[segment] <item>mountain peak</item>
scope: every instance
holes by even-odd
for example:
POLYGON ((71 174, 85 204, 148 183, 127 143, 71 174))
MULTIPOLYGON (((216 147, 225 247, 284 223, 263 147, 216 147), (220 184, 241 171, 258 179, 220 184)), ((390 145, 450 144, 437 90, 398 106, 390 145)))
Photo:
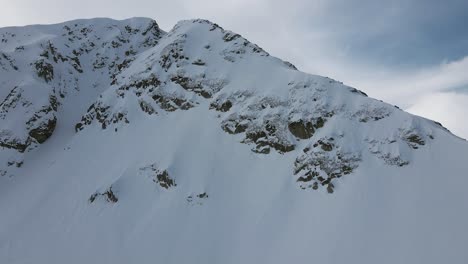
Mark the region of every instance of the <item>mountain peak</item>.
MULTIPOLYGON (((32 36, 21 34, 21 30, 5 40, 3 70, 15 78, 5 78, 12 90, 5 95, 1 106, 4 120, 15 120, 1 129, 1 146, 23 153, 37 148, 53 134, 61 112, 79 112, 88 109, 76 122, 75 129, 78 132, 89 126, 99 125, 103 130, 111 128, 116 131, 141 115, 134 106, 152 116, 175 111, 207 107, 212 111, 218 111, 220 128, 229 134, 243 134, 242 142, 252 146, 252 151, 260 154, 298 152, 294 172, 302 186, 316 189, 318 183, 332 189, 332 180, 350 173, 358 167, 366 148, 385 164, 403 166, 410 164, 414 150, 429 144, 440 129, 434 122, 410 115, 392 106, 367 97, 364 93, 328 78, 310 75, 297 71, 295 67, 272 56, 240 35, 224 29, 208 20, 196 19, 178 22, 169 33, 161 31, 154 20, 143 18, 134 18, 120 21, 105 19, 77 20, 43 28, 45 33, 55 29, 61 32, 29 43, 32 36), (83 110, 67 109, 67 99, 83 97, 89 102, 75 106, 83 110), (344 132, 346 127, 353 127, 360 136, 344 132)), ((74 115, 68 122, 78 117, 74 115)))
POLYGON ((410 114, 335 80, 299 71, 291 64, 274 57, 252 42, 207 20, 196 19, 180 21, 168 32, 162 31, 154 19, 136 18, 119 21, 99 18, 66 22, 61 24, 0 29, 0 210, 6 214, 0 219, 0 233, 8 247, 0 247, 0 260, 6 256, 46 261, 48 252, 66 252, 56 258, 65 260, 71 251, 63 241, 84 245, 89 252, 76 258, 77 262, 101 261, 118 263, 140 259, 178 263, 190 261, 219 263, 227 255, 235 255, 231 262, 250 262, 262 255, 276 255, 274 248, 284 253, 285 259, 273 257, 272 262, 311 259, 304 253, 314 249, 317 262, 340 263, 363 256, 378 261, 372 253, 346 249, 349 244, 375 252, 382 243, 398 252, 387 259, 395 264, 403 253, 409 262, 439 263, 438 250, 445 255, 465 255, 463 236, 441 236, 429 243, 424 237, 431 231, 449 235, 451 226, 463 227, 468 218, 457 213, 464 206, 466 177, 468 145, 435 122, 410 114), (343 254, 328 246, 343 240, 343 254), (408 231, 413 233, 414 241, 399 241, 408 231), (434 246, 435 251, 420 257, 426 247, 434 246), (357 231, 365 233, 366 239, 355 241, 357 231), (184 254, 168 255, 177 246, 184 254), (450 218, 451 225, 444 224, 441 214, 450 218), (457 211, 444 207, 448 203, 455 203, 457 211), (102 253, 102 247, 108 247, 112 254, 102 253))

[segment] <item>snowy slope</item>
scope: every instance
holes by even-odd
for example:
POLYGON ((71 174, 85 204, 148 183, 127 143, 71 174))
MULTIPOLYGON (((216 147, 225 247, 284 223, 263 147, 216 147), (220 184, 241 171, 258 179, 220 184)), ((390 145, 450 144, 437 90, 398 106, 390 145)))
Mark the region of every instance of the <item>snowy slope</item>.
POLYGON ((120 21, 105 19, 79 20, 55 25, 0 29, 0 263, 394 263, 466 263, 468 259, 468 194, 465 190, 468 180, 468 143, 452 134, 436 122, 409 114, 334 80, 301 72, 289 63, 274 57, 239 35, 204 20, 181 21, 169 32, 161 31, 155 21, 143 17, 120 21))

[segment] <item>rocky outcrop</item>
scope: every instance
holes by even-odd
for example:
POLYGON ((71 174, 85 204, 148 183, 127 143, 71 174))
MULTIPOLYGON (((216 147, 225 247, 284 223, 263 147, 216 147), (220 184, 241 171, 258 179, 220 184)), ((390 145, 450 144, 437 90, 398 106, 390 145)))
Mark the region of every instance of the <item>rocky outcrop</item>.
POLYGON ((334 143, 336 141, 332 138, 322 138, 303 150, 303 154, 297 157, 294 163, 294 174, 298 183, 302 189, 310 188, 316 190, 321 186, 325 186, 328 192, 332 193, 335 186, 333 183, 336 179, 341 178, 342 176, 350 174, 358 167, 361 160, 361 153, 346 152, 338 145, 334 143))
POLYGON ((126 117, 126 112, 112 112, 111 106, 101 101, 96 104, 92 104, 88 109, 87 114, 82 117, 81 121, 75 125, 75 131, 77 132, 81 130, 86 126, 91 124, 95 119, 99 123, 102 129, 106 129, 110 125, 120 123, 130 123, 126 117))
POLYGON ((37 142, 41 144, 45 142, 53 133, 55 129, 57 120, 55 116, 53 118, 48 120, 44 123, 38 124, 40 125, 36 127, 29 131, 29 133, 30 137, 34 138, 37 142))
POLYGON ((102 198, 106 201, 112 203, 117 203, 118 201, 118 199, 116 195, 112 189, 112 187, 111 185, 108 189, 103 192, 96 192, 90 196, 89 201, 89 203, 92 203, 96 201, 96 199, 101 198, 102 198))
POLYGON ((174 179, 170 175, 167 169, 160 169, 158 165, 155 163, 150 165, 143 167, 139 169, 139 174, 150 179, 161 187, 165 189, 170 189, 176 187, 177 185, 174 179))
POLYGON ((44 60, 39 60, 34 63, 34 66, 36 70, 37 76, 41 78, 46 82, 50 82, 54 77, 54 69, 52 65, 44 60))
POLYGON ((208 194, 205 192, 194 195, 189 195, 186 200, 191 205, 203 205, 205 201, 205 200, 209 198, 208 194))
MULTIPOLYGON (((29 147, 35 144, 41 144, 51 137, 55 129, 57 121, 56 114, 58 104, 55 96, 51 95, 46 103, 38 110, 31 114, 26 111, 22 118, 27 119, 24 123, 24 131, 13 131, 9 129, 0 127, 0 146, 10 149, 14 149, 21 153, 25 152, 29 147)), ((22 88, 15 87, 7 96, 4 101, 0 105, 0 119, 4 120, 20 108, 29 106, 31 103, 24 97, 22 88)), ((17 120, 17 122, 21 122, 21 120, 17 120)), ((28 109, 29 111, 34 109, 28 109)))

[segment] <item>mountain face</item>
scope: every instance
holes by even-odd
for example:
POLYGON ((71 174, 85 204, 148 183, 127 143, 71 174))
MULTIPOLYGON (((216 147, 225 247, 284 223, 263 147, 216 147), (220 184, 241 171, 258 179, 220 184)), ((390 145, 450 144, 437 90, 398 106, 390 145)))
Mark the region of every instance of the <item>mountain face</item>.
POLYGON ((329 78, 303 73, 289 63, 274 57, 241 36, 206 20, 181 21, 169 32, 162 31, 152 19, 136 18, 120 21, 105 19, 78 20, 55 25, 0 28, 0 262, 5 263, 414 263, 466 263, 468 239, 468 143, 452 134, 436 122, 406 113, 396 107, 368 97, 362 92, 329 78))

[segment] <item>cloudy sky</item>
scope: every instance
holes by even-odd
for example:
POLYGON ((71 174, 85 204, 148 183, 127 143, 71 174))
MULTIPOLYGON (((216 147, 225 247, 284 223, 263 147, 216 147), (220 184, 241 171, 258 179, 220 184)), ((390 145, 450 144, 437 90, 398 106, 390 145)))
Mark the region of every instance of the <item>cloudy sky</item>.
POLYGON ((276 56, 294 63, 301 71, 328 76, 360 89, 372 96, 397 105, 413 113, 439 121, 457 135, 468 138, 468 11, 468 0, 385 0, 379 1, 367 0, 229 0, 86 0, 2 0, 0 26, 53 23, 79 18, 106 17, 121 19, 137 16, 150 17, 156 20, 164 30, 170 30, 178 20, 193 18, 206 18, 242 35, 276 56))

